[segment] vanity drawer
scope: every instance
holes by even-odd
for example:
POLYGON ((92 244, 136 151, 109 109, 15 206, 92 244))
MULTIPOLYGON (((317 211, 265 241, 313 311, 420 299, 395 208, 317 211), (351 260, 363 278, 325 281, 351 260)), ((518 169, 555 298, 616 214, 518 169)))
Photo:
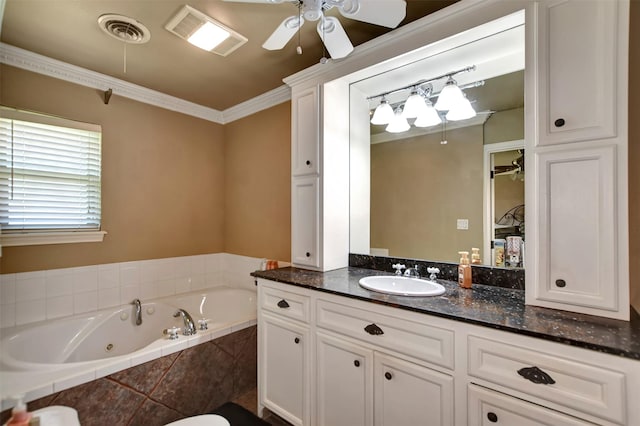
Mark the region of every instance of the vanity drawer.
POLYGON ((261 294, 260 301, 260 307, 282 316, 298 320, 303 322, 308 323, 310 319, 310 311, 309 306, 311 297, 277 289, 266 286, 261 286, 259 290, 261 294))
POLYGON ((317 304, 316 319, 317 325, 331 331, 339 333, 400 353, 451 369, 454 369, 454 335, 453 331, 425 324, 424 320, 420 322, 392 316, 318 299, 317 304))
POLYGON ((590 365, 579 359, 575 360, 564 358, 558 354, 540 352, 488 339, 470 335, 468 339, 468 374, 472 376, 571 408, 621 424, 625 424, 625 376, 620 372, 590 365))

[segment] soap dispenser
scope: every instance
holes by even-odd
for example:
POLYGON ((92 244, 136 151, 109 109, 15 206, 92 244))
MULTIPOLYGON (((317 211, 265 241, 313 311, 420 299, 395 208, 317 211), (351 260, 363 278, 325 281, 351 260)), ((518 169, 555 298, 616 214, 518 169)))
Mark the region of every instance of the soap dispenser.
POLYGON ((461 288, 471 288, 472 284, 472 277, 471 268, 468 257, 469 253, 465 251, 458 252, 461 255, 460 262, 458 269, 458 282, 461 288))
POLYGON ((471 264, 481 264, 480 253, 479 254, 480 249, 478 248, 472 248, 471 260, 471 264))
POLYGON ((13 398, 16 400, 16 404, 13 408, 11 417, 5 425, 8 426, 28 426, 32 417, 31 413, 27 412, 27 407, 23 400, 24 395, 18 395, 13 398))

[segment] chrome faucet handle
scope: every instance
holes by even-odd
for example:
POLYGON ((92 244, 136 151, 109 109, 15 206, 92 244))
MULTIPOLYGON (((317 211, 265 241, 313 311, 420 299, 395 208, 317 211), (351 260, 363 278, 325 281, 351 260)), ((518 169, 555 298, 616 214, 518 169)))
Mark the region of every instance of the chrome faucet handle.
POLYGON ((203 318, 198 320, 199 328, 201 330, 207 330, 208 328, 208 320, 203 318))
POLYGON ((402 270, 407 268, 406 267, 404 264, 397 263, 399 264, 393 264, 392 267, 395 271, 395 274, 399 276, 402 275, 402 270))
POLYGON ((173 326, 175 327, 168 328, 164 330, 163 329, 163 334, 167 336, 169 340, 175 340, 179 338, 178 334, 180 330, 180 328, 173 326))
POLYGON ((437 278, 436 274, 440 273, 440 272, 439 268, 435 267, 428 267, 426 271, 430 274, 429 279, 433 281, 434 280, 437 278))

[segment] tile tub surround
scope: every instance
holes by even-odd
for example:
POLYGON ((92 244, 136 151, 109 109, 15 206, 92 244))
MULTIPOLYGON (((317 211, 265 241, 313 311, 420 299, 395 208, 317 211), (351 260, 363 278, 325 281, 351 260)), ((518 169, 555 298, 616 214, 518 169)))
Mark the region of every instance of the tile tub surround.
POLYGON ((640 315, 634 311, 630 322, 525 305, 524 291, 477 284, 470 289, 461 289, 455 281, 437 280, 447 290, 442 296, 422 297, 394 296, 367 290, 358 284, 360 278, 373 275, 389 275, 391 273, 368 269, 349 267, 323 273, 309 270, 289 267, 268 271, 256 271, 252 275, 256 277, 343 296, 386 305, 450 319, 521 334, 638 360, 640 360, 640 315))
MULTIPOLYGON (((178 419, 209 412, 223 403, 239 397, 256 388, 257 372, 257 358, 256 325, 206 343, 184 350, 48 396, 28 403, 29 411, 52 405, 65 405, 75 408, 78 412, 82 426, 127 425, 153 426, 165 424, 178 419)), ((10 410, 5 410, 0 417, 0 423, 4 424, 10 415, 10 410)))
MULTIPOLYGON (((457 281, 458 273, 458 264, 414 259, 398 258, 376 256, 356 254, 349 254, 349 266, 354 267, 384 271, 393 273, 392 265, 399 263, 403 264, 408 268, 418 264, 422 276, 428 276, 427 267, 437 267, 440 271, 438 278, 451 281, 457 281)), ((501 268, 479 265, 472 265, 472 279, 474 283, 505 288, 525 290, 525 269, 501 268)))
POLYGON ((128 262, 10 274, 0 274, 0 328, 4 328, 130 304, 134 298, 145 300, 174 295, 222 285, 256 290, 249 273, 260 268, 263 259, 223 253, 128 262))

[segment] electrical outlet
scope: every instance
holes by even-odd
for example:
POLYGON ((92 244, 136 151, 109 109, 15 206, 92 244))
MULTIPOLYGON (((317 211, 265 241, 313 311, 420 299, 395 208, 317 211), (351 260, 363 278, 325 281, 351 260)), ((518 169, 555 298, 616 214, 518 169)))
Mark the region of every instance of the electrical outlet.
POLYGON ((468 230, 469 224, 469 220, 467 219, 457 219, 457 229, 460 230, 468 230))

